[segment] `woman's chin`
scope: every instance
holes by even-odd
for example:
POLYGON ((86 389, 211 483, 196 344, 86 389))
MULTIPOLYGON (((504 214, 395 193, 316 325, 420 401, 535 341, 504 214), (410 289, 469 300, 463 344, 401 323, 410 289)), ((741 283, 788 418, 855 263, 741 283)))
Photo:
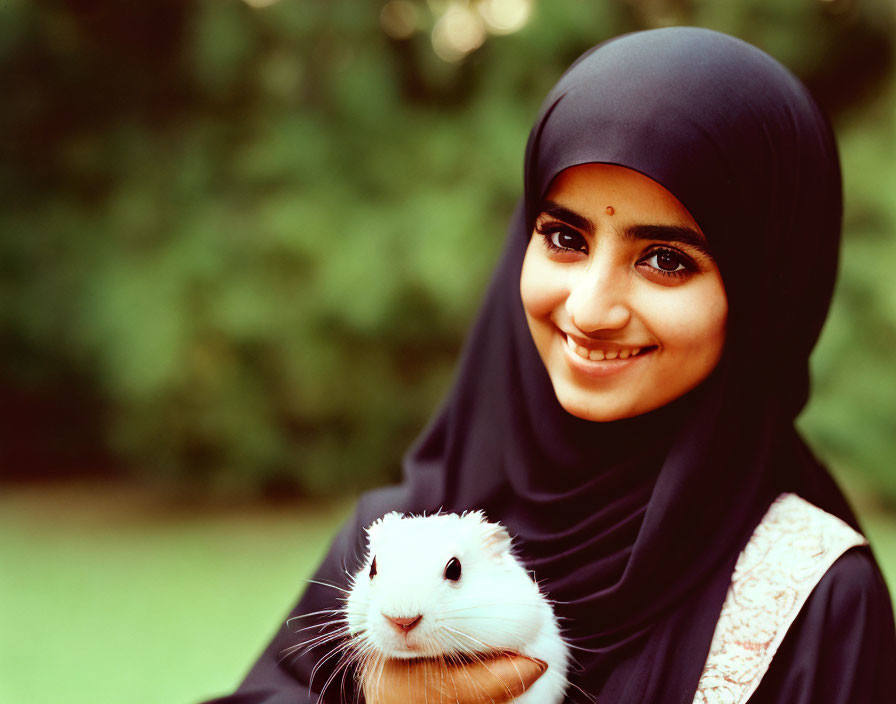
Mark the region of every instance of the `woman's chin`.
POLYGON ((558 388, 555 384, 555 393, 561 406, 568 413, 584 420, 595 422, 611 422, 633 417, 647 412, 653 408, 641 409, 624 399, 612 398, 612 394, 603 394, 595 398, 596 394, 592 393, 583 393, 579 390, 558 388))

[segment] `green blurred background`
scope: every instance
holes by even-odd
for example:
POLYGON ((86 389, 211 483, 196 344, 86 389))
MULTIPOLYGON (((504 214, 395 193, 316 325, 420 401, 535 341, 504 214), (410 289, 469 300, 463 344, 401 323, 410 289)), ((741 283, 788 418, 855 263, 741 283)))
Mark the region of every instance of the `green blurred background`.
POLYGON ((459 348, 496 258, 521 184, 522 156, 528 129, 547 90, 576 56, 596 42, 626 31, 673 24, 702 25, 741 36, 779 58, 804 80, 834 120, 843 157, 846 197, 844 253, 834 309, 813 362, 816 385, 801 427, 856 501, 891 585, 896 585, 896 365, 896 74, 893 67, 896 4, 887 0, 0 0, 0 576, 0 702, 190 702, 232 689, 281 618, 359 490, 398 478, 400 456, 444 395, 459 348))

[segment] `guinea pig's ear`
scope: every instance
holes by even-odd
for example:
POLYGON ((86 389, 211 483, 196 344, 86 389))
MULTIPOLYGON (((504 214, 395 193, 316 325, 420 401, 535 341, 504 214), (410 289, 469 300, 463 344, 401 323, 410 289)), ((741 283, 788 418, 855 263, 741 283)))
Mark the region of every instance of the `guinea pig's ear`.
POLYGON ((385 524, 399 520, 403 518, 403 514, 396 512, 390 512, 375 521, 365 529, 367 537, 368 548, 374 540, 376 535, 384 524, 385 524))
POLYGON ((497 558, 503 557, 509 553, 511 548, 511 538, 506 528, 499 523, 484 522, 483 528, 482 540, 486 550, 497 558))
POLYGON ((499 523, 490 522, 482 510, 466 511, 462 514, 461 519, 473 523, 476 527, 480 541, 488 553, 495 557, 500 558, 509 553, 511 548, 511 539, 507 530, 499 523))

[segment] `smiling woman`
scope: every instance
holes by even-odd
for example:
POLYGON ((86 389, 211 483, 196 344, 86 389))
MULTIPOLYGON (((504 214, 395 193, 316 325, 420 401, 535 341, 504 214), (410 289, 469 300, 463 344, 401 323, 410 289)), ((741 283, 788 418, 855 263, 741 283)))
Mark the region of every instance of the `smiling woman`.
POLYGON ((566 169, 555 179, 543 203, 524 259, 520 289, 529 329, 562 408, 583 419, 603 422, 627 418, 654 410, 685 394, 706 378, 717 365, 724 345, 727 302, 721 275, 696 222, 676 198, 658 183, 630 169, 607 164, 586 164, 566 169))
MULTIPOLYGON (((316 682, 340 675, 340 634, 327 619, 339 610, 347 573, 360 569, 364 528, 386 512, 482 511, 508 529, 523 561, 550 598, 578 664, 570 669, 566 700, 647 704, 880 704, 896 691, 896 635, 888 592, 847 501, 793 426, 809 392, 808 359, 824 321, 834 286, 840 238, 841 188, 837 150, 829 124, 800 81, 769 56, 733 37, 693 28, 670 28, 622 36, 595 47, 574 63, 547 97, 530 134, 525 157, 524 196, 513 217, 505 248, 446 401, 404 459, 404 483, 365 494, 293 614, 324 635, 303 653, 301 637, 283 628, 244 682, 235 704, 316 701, 316 682)), ((421 663, 410 661, 384 672, 380 685, 408 702, 477 702, 452 688, 408 694, 405 683, 419 678, 421 663)), ((496 653, 483 664, 522 672, 534 662, 496 653)), ((472 681, 482 674, 450 660, 472 681)), ((425 595, 411 594, 406 617, 425 595)), ((341 699, 336 688, 323 694, 325 701, 341 699)), ((494 598, 483 598, 482 610, 495 609, 494 598)))

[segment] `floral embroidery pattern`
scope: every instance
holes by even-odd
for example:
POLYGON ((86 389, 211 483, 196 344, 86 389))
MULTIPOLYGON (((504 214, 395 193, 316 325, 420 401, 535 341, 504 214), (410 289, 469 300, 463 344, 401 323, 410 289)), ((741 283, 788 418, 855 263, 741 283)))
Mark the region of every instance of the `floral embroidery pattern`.
POLYGON ((747 701, 759 685, 786 633, 817 583, 838 557, 850 548, 867 544, 866 539, 838 518, 823 511, 794 494, 781 494, 772 504, 738 559, 713 637, 709 653, 694 700, 694 704, 741 704, 747 701))

